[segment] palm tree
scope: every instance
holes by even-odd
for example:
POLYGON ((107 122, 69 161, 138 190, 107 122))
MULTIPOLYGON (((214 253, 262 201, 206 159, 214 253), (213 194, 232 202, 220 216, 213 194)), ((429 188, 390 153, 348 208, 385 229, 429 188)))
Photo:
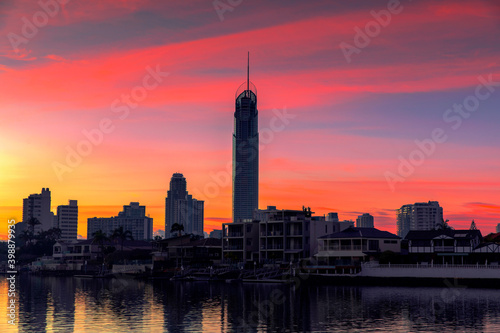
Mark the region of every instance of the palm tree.
POLYGON ((184 226, 182 224, 174 223, 171 228, 171 233, 178 232, 178 237, 182 236, 181 235, 181 232, 184 231, 184 226))
POLYGON ((449 220, 448 219, 446 220, 443 219, 442 223, 438 223, 435 228, 437 230, 453 230, 453 228, 448 224, 449 220))
POLYGON ((119 240, 121 245, 121 252, 123 252, 123 244, 125 240, 133 240, 133 237, 131 231, 129 230, 124 231, 123 226, 120 226, 120 227, 114 230, 112 235, 111 238, 112 239, 119 240))
POLYGON ((161 248, 160 245, 161 240, 163 239, 160 235, 156 235, 155 237, 154 235, 153 242, 154 246, 157 250, 161 248))
POLYGON ((25 240, 25 242, 26 246, 30 245, 32 240, 36 237, 30 229, 25 229, 27 230, 23 230, 19 237, 20 238, 24 240, 25 240))
POLYGON ((34 230, 36 225, 40 225, 42 223, 35 217, 31 217, 28 221, 27 223, 31 230, 30 230, 34 235, 35 230, 34 230))
POLYGON ((106 234, 101 231, 103 230, 98 230, 92 234, 92 244, 96 243, 98 244, 100 249, 101 255, 103 258, 103 254, 104 250, 103 251, 105 241, 109 241, 109 239, 106 235, 106 234))

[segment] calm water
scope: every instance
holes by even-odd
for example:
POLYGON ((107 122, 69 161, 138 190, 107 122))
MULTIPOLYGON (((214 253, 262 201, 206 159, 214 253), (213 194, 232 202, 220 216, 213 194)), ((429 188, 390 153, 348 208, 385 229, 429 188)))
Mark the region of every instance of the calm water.
POLYGON ((315 332, 320 331, 337 332, 341 331, 364 332, 424 332, 453 331, 500 332, 500 290, 453 288, 425 288, 375 287, 303 286, 265 284, 237 284, 194 282, 175 282, 166 281, 144 282, 132 280, 109 280, 23 276, 18 279, 19 321, 15 329, 6 324, 7 286, 5 277, 0 277, 0 312, 2 316, 0 327, 1 332, 206 332, 227 332, 236 331, 247 332, 284 331, 315 332))

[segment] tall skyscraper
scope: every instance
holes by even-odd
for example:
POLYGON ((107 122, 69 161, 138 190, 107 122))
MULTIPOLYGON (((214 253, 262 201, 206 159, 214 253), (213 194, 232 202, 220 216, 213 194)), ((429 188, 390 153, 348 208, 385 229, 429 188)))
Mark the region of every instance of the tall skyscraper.
POLYGON ((167 193, 167 196, 165 202, 165 238, 169 238, 172 237, 171 232, 172 225, 176 223, 184 226, 184 233, 199 235, 203 236, 204 222, 204 201, 195 199, 188 193, 186 180, 181 173, 174 173, 170 182, 170 189, 167 193))
POLYGON ((106 218, 100 217, 88 218, 87 227, 87 239, 92 239, 94 233, 99 230, 106 234, 108 237, 112 235, 114 231, 122 226, 124 231, 130 231, 135 241, 136 240, 151 240, 153 236, 153 219, 146 215, 146 207, 141 205, 137 202, 131 202, 130 205, 123 205, 123 211, 119 212, 117 216, 106 218))
POLYGON ((185 177, 180 173, 174 173, 171 179, 170 184, 170 188, 167 195, 165 202, 165 238, 170 238, 170 232, 171 228, 174 223, 179 223, 179 214, 180 210, 179 204, 179 200, 183 200, 186 199, 187 193, 187 183, 185 177))
POLYGON ((61 239, 66 240, 77 239, 78 217, 78 209, 77 200, 69 200, 69 205, 61 205, 57 207, 57 214, 56 219, 57 223, 56 227, 58 227, 61 231, 61 239))
POLYGON ((371 214, 365 213, 365 214, 358 216, 358 218, 356 220, 356 227, 361 228, 374 228, 374 218, 371 214))
POLYGON ((243 219, 252 219, 254 210, 258 208, 259 155, 259 143, 258 122, 257 99, 257 92, 256 87, 249 81, 249 58, 248 56, 247 73, 247 81, 240 86, 236 93, 234 120, 233 147, 233 168, 232 172, 233 190, 233 206, 232 208, 233 222, 243 219))
POLYGON ((35 227, 35 233, 41 231, 45 231, 54 227, 55 221, 54 215, 51 211, 51 193, 49 188, 42 188, 41 194, 32 194, 23 199, 23 222, 28 222, 32 218, 36 218, 41 223, 35 227))
POLYGON ((443 209, 437 201, 430 201, 428 202, 418 203, 407 205, 403 205, 397 212, 397 230, 398 236, 404 238, 410 230, 434 230, 439 224, 443 223, 443 209))

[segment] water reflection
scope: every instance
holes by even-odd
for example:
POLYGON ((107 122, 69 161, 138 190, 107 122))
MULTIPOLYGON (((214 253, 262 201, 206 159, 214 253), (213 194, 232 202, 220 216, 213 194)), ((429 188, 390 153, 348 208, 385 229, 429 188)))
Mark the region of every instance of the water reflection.
MULTIPOLYGON (((24 275, 18 279, 18 325, 15 330, 8 326, 5 317, 0 324, 2 332, 14 331, 27 332, 220 332, 240 331, 251 332, 276 331, 392 331, 396 332, 421 331, 469 331, 500 332, 500 290, 469 289, 451 285, 445 288, 359 287, 311 285, 298 287, 281 284, 240 284, 193 282, 146 281, 44 277, 24 275)), ((5 278, 0 277, 0 309, 5 313, 8 300, 6 296, 7 286, 5 278)))

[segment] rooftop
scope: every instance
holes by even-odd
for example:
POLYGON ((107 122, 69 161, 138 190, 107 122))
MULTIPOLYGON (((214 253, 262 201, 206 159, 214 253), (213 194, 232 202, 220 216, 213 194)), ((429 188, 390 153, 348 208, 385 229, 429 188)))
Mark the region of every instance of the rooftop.
POLYGON ((409 231, 405 238, 409 240, 427 240, 436 238, 442 236, 447 236, 451 238, 460 239, 470 239, 474 238, 478 236, 482 238, 481 232, 478 230, 470 230, 468 229, 464 230, 444 229, 439 230, 413 230, 409 231))
POLYGON ((335 233, 320 237, 320 239, 341 238, 383 238, 400 239, 400 237, 396 235, 386 231, 379 230, 375 228, 370 228, 352 227, 352 226, 342 231, 335 233))

